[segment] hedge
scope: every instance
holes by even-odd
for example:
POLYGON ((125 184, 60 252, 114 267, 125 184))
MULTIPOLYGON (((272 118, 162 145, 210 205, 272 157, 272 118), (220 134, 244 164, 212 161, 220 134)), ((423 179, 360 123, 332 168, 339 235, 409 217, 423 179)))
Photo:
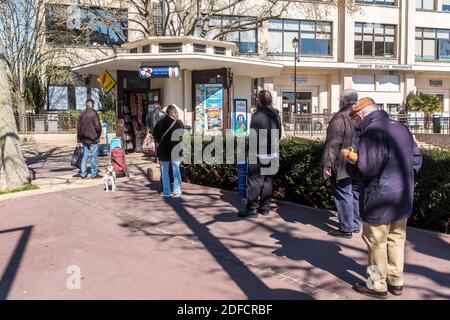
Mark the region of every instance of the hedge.
MULTIPOLYGON (((336 210, 331 196, 329 181, 321 177, 319 166, 324 142, 307 140, 296 138, 288 138, 280 141, 280 169, 274 181, 274 198, 285 200, 321 209, 336 210)), ((423 166, 417 178, 413 213, 408 225, 446 233, 450 233, 450 150, 422 150, 424 161, 423 166)), ((182 168, 184 181, 191 183, 233 191, 237 190, 236 165, 218 164, 202 164, 183 164, 182 168)))

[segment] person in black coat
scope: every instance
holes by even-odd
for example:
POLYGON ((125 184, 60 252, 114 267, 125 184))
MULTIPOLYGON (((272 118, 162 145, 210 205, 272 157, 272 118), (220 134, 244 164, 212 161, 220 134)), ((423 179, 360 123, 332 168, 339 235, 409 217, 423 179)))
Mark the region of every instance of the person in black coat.
POLYGON ((148 130, 149 133, 152 134, 154 129, 159 121, 161 121, 166 115, 166 113, 161 110, 161 106, 159 102, 155 102, 151 107, 151 109, 148 113, 146 119, 146 123, 148 130))
POLYGON ((353 180, 347 172, 346 167, 347 162, 340 153, 341 149, 357 146, 357 139, 353 132, 355 125, 349 115, 353 106, 358 100, 358 95, 356 91, 352 89, 348 89, 343 92, 340 101, 340 110, 336 113, 328 124, 327 135, 321 162, 321 168, 324 178, 330 179, 332 195, 337 209, 339 221, 339 228, 335 230, 331 230, 329 234, 335 236, 345 238, 352 238, 352 232, 360 232, 361 221, 359 215, 359 183, 353 180))
POLYGON ((260 214, 265 215, 269 214, 272 195, 273 176, 277 173, 279 164, 278 145, 281 138, 281 121, 278 110, 272 107, 272 97, 270 91, 264 90, 259 92, 257 102, 257 110, 252 116, 250 127, 249 144, 250 144, 248 174, 247 185, 247 205, 246 210, 239 212, 238 216, 242 218, 247 218, 256 217, 260 214))
POLYGON ((184 125, 179 119, 178 113, 176 107, 173 105, 168 105, 165 118, 158 122, 154 128, 153 133, 155 140, 158 144, 158 157, 160 161, 162 175, 163 191, 160 196, 169 197, 180 197, 182 193, 181 188, 180 156, 172 154, 173 149, 182 141, 178 139, 184 131, 184 125), (173 190, 171 190, 169 170, 170 164, 172 168, 174 185, 173 186, 173 190), (176 130, 183 130, 181 134, 177 134, 176 130), (172 134, 177 139, 173 141, 172 134))

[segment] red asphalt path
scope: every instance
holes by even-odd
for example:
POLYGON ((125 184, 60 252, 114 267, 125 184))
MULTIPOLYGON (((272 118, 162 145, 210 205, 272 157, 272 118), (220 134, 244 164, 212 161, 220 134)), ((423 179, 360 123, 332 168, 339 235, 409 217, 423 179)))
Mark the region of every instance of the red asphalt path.
MULTIPOLYGON (((336 226, 336 218, 330 213, 283 203, 274 206, 270 216, 249 220, 240 220, 235 216, 240 201, 237 195, 219 190, 184 184, 184 195, 181 199, 162 198, 150 188, 147 180, 121 180, 117 193, 105 193, 102 186, 62 191, 0 202, 0 299, 365 299, 351 289, 353 283, 365 276, 366 255, 365 246, 359 234, 350 240, 331 238, 326 232, 330 226, 336 226), (81 289, 67 288, 68 271, 69 266, 77 266, 81 272, 81 289)), ((405 299, 450 299, 450 237, 409 228, 406 255, 406 274, 405 299)))

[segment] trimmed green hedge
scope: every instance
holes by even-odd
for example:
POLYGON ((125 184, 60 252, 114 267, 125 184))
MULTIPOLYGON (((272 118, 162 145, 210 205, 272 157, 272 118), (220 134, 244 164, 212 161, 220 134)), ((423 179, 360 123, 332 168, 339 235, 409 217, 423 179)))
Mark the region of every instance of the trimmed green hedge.
MULTIPOLYGON (((324 143, 296 138, 291 138, 280 141, 280 170, 274 181, 274 197, 317 208, 335 210, 334 203, 331 196, 329 181, 321 177, 319 166, 324 143)), ((450 151, 442 150, 422 150, 424 158, 424 164, 417 178, 417 182, 413 214, 409 222, 411 226, 443 232, 450 234, 450 151)), ((214 187, 233 191, 237 190, 236 165, 200 164, 182 165, 184 181, 196 184, 214 187)))

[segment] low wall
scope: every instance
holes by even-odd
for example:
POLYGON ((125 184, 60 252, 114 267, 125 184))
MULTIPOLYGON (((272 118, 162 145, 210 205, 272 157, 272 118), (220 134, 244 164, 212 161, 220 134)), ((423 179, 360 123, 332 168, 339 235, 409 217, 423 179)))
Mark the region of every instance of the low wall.
POLYGON ((442 148, 450 148, 450 134, 428 134, 425 133, 421 134, 414 134, 414 135, 418 141, 442 148))
MULTIPOLYGON (((39 143, 57 145, 65 145, 72 146, 77 143, 77 134, 19 134, 21 144, 22 143, 39 143)), ((108 132, 108 136, 109 140, 114 137, 115 137, 115 133, 108 132)), ((101 144, 102 142, 104 140, 101 140, 101 144)))

